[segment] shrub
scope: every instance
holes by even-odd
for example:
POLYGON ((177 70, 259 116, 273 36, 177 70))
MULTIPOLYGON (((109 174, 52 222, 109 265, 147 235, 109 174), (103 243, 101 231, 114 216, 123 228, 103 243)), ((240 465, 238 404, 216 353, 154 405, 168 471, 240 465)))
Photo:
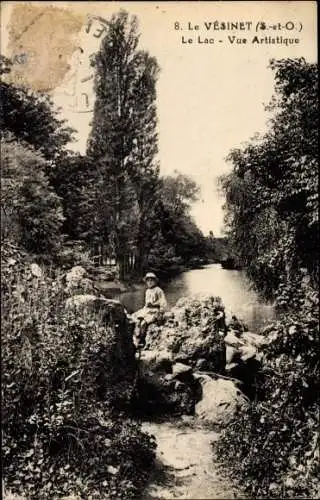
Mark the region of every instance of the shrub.
POLYGON ((265 350, 263 399, 253 402, 250 409, 235 417, 223 434, 216 448, 217 455, 244 483, 249 493, 256 498, 274 498, 317 497, 316 490, 319 485, 318 477, 319 471, 319 359, 318 299, 314 292, 306 297, 299 313, 288 312, 270 329, 268 346, 265 350))
POLYGON ((147 435, 142 433, 139 426, 128 419, 128 407, 134 373, 134 356, 121 345, 121 334, 112 323, 105 324, 95 313, 76 313, 65 310, 65 294, 60 277, 35 276, 24 260, 24 255, 12 246, 6 245, 3 253, 2 310, 2 391, 3 475, 6 485, 13 493, 24 494, 29 498, 55 498, 71 494, 102 499, 106 491, 110 498, 127 498, 136 497, 145 479, 148 468, 152 462, 154 443, 147 435))
POLYGON ((7 215, 7 232, 21 245, 28 251, 52 255, 58 250, 62 242, 61 228, 64 219, 61 202, 50 184, 46 171, 48 163, 41 154, 25 143, 19 142, 10 135, 6 134, 5 138, 1 140, 1 171, 2 193, 2 205, 7 215))

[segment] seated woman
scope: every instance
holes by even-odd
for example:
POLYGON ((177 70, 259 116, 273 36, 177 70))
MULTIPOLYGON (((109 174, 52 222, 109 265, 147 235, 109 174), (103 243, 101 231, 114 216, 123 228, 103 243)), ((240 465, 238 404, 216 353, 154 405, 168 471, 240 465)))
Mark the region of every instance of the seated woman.
POLYGON ((136 323, 138 331, 136 335, 139 339, 138 347, 144 347, 148 327, 150 324, 155 323, 161 319, 167 306, 167 302, 163 290, 157 285, 158 281, 157 277, 154 273, 148 272, 144 279, 147 288, 145 295, 145 306, 133 314, 132 317, 136 323))

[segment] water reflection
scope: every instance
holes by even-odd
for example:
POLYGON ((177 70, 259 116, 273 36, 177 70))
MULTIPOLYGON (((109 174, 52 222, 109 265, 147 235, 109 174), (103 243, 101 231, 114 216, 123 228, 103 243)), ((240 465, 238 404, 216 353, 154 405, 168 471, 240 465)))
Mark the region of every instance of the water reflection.
MULTIPOLYGON (((220 296, 226 308, 227 316, 234 314, 243 319, 248 325, 250 329, 256 330, 274 319, 275 314, 273 306, 260 300, 257 294, 251 289, 249 281, 241 271, 227 270, 221 268, 220 264, 212 264, 200 269, 191 270, 183 273, 169 282, 164 288, 169 306, 173 306, 180 297, 195 294, 209 294, 220 296)), ((140 286, 137 290, 122 294, 118 297, 130 313, 143 306, 144 300, 144 288, 140 286)))

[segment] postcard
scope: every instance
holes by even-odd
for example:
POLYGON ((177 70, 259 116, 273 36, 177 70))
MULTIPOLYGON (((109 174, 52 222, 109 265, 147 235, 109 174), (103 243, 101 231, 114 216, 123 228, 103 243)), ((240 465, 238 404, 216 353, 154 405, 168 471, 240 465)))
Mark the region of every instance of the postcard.
POLYGON ((3 488, 6 499, 31 498, 134 498, 151 499, 286 498, 318 498, 316 464, 319 459, 316 333, 318 212, 317 4, 313 1, 61 1, 3 1, 1 7, 1 147, 2 193, 1 212, 3 308, 3 488))

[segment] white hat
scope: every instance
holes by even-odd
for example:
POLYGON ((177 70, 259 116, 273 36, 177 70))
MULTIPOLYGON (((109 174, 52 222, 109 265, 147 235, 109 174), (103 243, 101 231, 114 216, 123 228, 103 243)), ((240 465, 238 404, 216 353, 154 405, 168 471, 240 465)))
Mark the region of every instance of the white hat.
POLYGON ((144 280, 145 282, 148 279, 152 279, 156 281, 158 281, 157 277, 154 273, 150 272, 149 272, 145 275, 144 280))

